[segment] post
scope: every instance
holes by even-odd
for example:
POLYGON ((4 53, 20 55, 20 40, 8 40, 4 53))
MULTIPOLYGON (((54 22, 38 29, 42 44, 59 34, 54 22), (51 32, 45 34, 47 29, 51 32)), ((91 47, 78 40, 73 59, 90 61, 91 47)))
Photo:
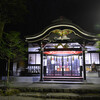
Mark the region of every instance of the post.
POLYGON ((64 76, 64 65, 63 60, 64 60, 62 55, 62 76, 64 76))
POLYGON ((40 77, 40 81, 43 81, 43 45, 41 41, 41 49, 40 47, 41 53, 41 64, 40 77))
POLYGON ((85 43, 83 43, 83 48, 82 46, 83 54, 83 66, 84 76, 84 80, 86 80, 86 74, 85 61, 85 43))
POLYGON ((7 75, 7 84, 9 84, 9 76, 10 72, 9 74, 10 68, 10 59, 8 59, 8 64, 7 75))

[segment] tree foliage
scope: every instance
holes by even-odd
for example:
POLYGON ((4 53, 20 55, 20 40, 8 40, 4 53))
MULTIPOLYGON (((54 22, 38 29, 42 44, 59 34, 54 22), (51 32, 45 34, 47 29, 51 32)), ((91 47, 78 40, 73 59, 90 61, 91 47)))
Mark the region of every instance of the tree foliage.
POLYGON ((25 14, 26 11, 27 13, 26 0, 0 0, 0 22, 4 22, 8 23, 6 22, 17 21, 15 20, 20 21, 20 18, 22 20, 23 19, 23 15, 25 14))
POLYGON ((3 37, 1 40, 0 46, 1 44, 0 49, 0 58, 3 59, 7 60, 10 59, 17 59, 22 58, 22 60, 24 56, 23 56, 26 52, 27 50, 25 46, 25 41, 24 43, 20 37, 20 33, 19 32, 15 32, 13 31, 9 33, 5 33, 4 32, 3 37))
POLYGON ((27 4, 27 0, 0 0, 0 40, 1 40, 4 29, 5 24, 8 23, 12 23, 10 22, 14 23, 19 22, 25 21, 24 20, 23 21, 24 17, 28 11, 27 9, 26 2, 27 4))
POLYGON ((97 47, 99 50, 98 51, 100 52, 100 34, 97 35, 99 40, 97 42, 97 47))

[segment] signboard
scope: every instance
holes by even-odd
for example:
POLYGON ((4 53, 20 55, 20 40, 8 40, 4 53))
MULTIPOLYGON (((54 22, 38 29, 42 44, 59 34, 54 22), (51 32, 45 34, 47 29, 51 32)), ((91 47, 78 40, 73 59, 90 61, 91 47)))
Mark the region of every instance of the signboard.
POLYGON ((49 54, 47 55, 54 54, 81 54, 83 52, 81 51, 47 51, 45 52, 43 53, 45 54, 49 54))

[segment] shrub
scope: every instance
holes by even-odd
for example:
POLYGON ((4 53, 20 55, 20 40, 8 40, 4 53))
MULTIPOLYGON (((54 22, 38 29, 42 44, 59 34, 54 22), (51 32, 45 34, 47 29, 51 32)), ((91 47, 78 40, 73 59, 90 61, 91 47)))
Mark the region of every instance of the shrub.
POLYGON ((0 90, 0 96, 4 95, 3 94, 3 90, 1 88, 0 90))
POLYGON ((21 92, 17 89, 7 89, 5 92, 6 97, 7 96, 11 95, 15 95, 16 93, 16 95, 21 92))

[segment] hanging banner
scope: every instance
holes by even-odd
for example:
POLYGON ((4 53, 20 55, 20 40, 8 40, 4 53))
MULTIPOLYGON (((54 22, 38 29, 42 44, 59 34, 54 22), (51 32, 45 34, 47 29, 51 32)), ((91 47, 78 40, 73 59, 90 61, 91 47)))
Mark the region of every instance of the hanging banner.
POLYGON ((81 51, 47 51, 42 53, 46 54, 50 54, 48 55, 53 54, 81 54, 83 52, 81 51))

